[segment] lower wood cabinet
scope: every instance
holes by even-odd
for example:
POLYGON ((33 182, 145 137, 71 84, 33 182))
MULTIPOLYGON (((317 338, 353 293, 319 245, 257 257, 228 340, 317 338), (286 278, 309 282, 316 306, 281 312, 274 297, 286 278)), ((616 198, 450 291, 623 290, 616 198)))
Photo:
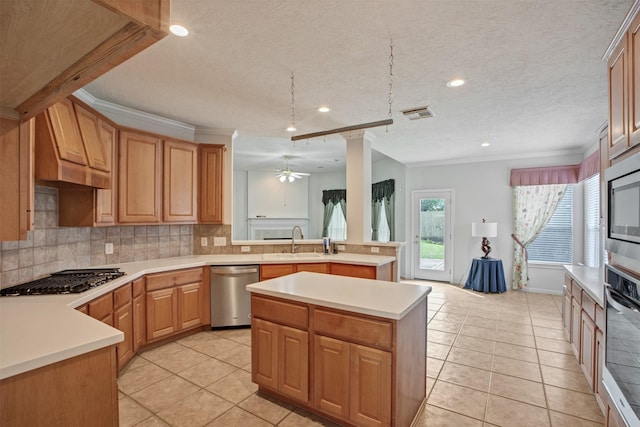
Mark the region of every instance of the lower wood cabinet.
POLYGON ((574 354, 579 361, 580 355, 580 350, 581 346, 580 339, 581 335, 580 331, 581 325, 581 306, 580 301, 573 297, 571 308, 571 328, 572 328, 570 344, 574 354))
POLYGON ((593 389, 595 368, 595 322, 589 317, 585 311, 582 310, 581 317, 580 335, 581 333, 579 358, 580 366, 585 376, 590 387, 593 389))
POLYGON ((392 281, 392 263, 380 266, 373 266, 337 263, 292 263, 288 264, 262 264, 260 270, 260 281, 278 277, 301 271, 306 271, 330 274, 380 280, 392 281))
POLYGON ((148 275, 146 279, 146 340, 150 342, 173 335, 178 332, 206 324, 207 320, 208 294, 205 290, 205 277, 203 268, 195 268, 148 275))
POLYGON ((111 326, 114 326, 113 319, 113 293, 108 293, 88 303, 87 307, 89 315, 94 318, 102 322, 111 326))
POLYGON ((314 336, 314 405, 330 414, 348 419, 357 425, 376 426, 386 426, 391 424, 391 393, 392 357, 390 352, 377 349, 319 335, 314 336))
POLYGON ((114 327, 120 330, 124 333, 124 340, 118 344, 116 349, 117 355, 118 369, 120 370, 134 356, 133 343, 133 332, 134 328, 133 319, 133 310, 130 292, 131 288, 130 283, 113 292, 125 293, 123 291, 128 291, 128 300, 119 307, 114 309, 114 327))
POLYGON ((140 278, 133 281, 132 286, 132 301, 133 323, 133 352, 135 353, 146 344, 146 298, 144 286, 144 278, 140 278))
POLYGON ((294 328, 259 319, 252 319, 252 345, 256 346, 258 350, 252 353, 252 364, 253 368, 252 377, 253 381, 262 386, 276 390, 285 396, 305 403, 309 402, 309 386, 308 382, 309 358, 309 336, 307 331, 294 328))

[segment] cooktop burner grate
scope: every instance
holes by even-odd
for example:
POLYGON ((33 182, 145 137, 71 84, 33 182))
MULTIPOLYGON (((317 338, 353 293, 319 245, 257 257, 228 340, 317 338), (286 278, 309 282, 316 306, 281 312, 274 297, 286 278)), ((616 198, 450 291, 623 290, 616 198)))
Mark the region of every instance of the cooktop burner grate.
POLYGON ((118 268, 105 268, 103 269, 87 269, 65 270, 51 274, 50 276, 38 279, 22 284, 10 287, 0 290, 0 296, 38 295, 49 294, 57 294, 80 293, 108 282, 124 275, 118 268))

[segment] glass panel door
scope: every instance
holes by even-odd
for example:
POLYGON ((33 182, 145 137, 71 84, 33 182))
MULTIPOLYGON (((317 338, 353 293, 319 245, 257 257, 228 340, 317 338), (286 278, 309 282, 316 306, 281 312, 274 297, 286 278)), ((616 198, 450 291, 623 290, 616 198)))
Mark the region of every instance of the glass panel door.
POLYGON ((451 265, 452 243, 451 208, 452 190, 441 191, 417 191, 413 193, 412 207, 413 217, 412 225, 413 245, 413 259, 412 266, 414 278, 419 279, 434 280, 451 282, 451 265))

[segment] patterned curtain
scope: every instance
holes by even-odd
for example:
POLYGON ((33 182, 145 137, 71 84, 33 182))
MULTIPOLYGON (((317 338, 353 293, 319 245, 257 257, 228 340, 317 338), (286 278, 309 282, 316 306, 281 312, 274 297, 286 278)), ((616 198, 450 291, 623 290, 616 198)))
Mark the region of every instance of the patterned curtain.
POLYGON ((521 289, 526 287, 529 279, 528 274, 527 256, 526 247, 537 237, 553 215, 567 188, 567 184, 553 184, 551 185, 539 185, 517 186, 512 187, 513 191, 514 232, 511 237, 514 239, 513 270, 512 285, 513 289, 521 289))
POLYGON ((324 206, 323 229, 322 233, 323 237, 328 237, 328 227, 329 227, 334 208, 339 204, 341 208, 346 219, 346 189, 339 189, 337 190, 323 190, 322 199, 324 206))
POLYGON ((394 203, 395 179, 389 179, 387 180, 372 184, 372 205, 371 209, 372 219, 372 241, 377 241, 378 239, 380 215, 380 209, 384 207, 386 216, 386 221, 390 231, 390 241, 394 241, 394 218, 393 211, 394 203))

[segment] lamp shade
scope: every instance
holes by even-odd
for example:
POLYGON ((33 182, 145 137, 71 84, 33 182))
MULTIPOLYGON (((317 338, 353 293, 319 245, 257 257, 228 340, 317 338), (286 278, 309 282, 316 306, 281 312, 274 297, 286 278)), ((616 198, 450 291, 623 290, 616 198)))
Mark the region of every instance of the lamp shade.
POLYGON ((472 223, 472 237, 497 237, 497 223, 493 222, 494 223, 485 222, 481 223, 472 223))

